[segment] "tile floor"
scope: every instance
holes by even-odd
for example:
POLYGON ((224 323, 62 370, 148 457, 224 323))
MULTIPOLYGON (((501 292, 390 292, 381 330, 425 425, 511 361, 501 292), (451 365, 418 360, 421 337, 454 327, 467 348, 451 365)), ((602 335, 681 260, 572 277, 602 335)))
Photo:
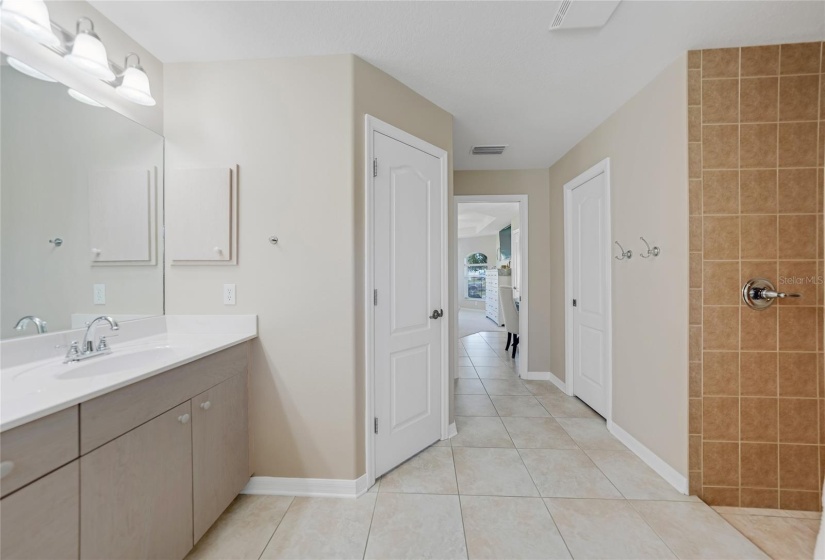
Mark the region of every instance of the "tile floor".
POLYGON ((679 494, 609 433, 603 420, 579 400, 563 394, 548 381, 521 381, 504 349, 506 333, 479 333, 462 339, 459 348, 461 364, 456 384, 456 420, 458 435, 448 441, 438 442, 382 477, 368 493, 356 499, 313 498, 240 495, 192 551, 189 559, 328 558, 614 558, 618 559, 667 558, 713 559, 764 558, 811 558, 819 514, 709 507, 696 498, 679 494))

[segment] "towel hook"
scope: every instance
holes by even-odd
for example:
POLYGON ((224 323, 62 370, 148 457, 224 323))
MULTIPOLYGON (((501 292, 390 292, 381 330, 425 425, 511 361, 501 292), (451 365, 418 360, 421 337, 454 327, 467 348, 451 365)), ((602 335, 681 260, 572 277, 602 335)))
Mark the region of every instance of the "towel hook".
POLYGON ((647 247, 647 251, 644 253, 640 252, 640 256, 643 258, 648 258, 651 256, 655 257, 659 256, 660 252, 660 247, 656 246, 651 247, 648 242, 642 237, 639 238, 644 242, 647 247))
POLYGON ((626 250, 626 252, 618 241, 614 241, 614 242, 619 248, 621 252, 621 257, 617 256, 613 257, 617 260, 628 260, 632 258, 632 251, 630 250, 626 250))

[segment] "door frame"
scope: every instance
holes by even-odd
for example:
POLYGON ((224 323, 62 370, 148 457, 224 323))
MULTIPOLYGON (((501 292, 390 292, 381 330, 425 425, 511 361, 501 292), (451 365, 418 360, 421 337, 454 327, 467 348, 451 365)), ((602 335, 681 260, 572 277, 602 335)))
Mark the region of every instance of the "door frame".
MULTIPOLYGON (((364 202, 365 206, 365 266, 364 270, 365 278, 364 307, 366 334, 365 339, 365 439, 367 489, 375 484, 375 440, 374 436, 375 398, 374 391, 375 375, 374 352, 375 348, 374 285, 375 258, 374 253, 375 215, 374 206, 375 184, 373 173, 374 148, 373 133, 378 132, 439 159, 442 185, 441 212, 442 243, 441 252, 441 299, 443 308, 450 309, 449 272, 449 171, 448 152, 368 114, 365 117, 365 151, 364 168, 365 190, 364 202)), ((441 365, 441 439, 447 439, 449 427, 450 337, 449 321, 443 321, 441 337, 442 348, 441 365)))
MULTIPOLYGON (((525 194, 511 195, 454 195, 454 206, 453 217, 454 223, 458 224, 458 205, 462 203, 482 202, 519 203, 521 268, 520 291, 522 299, 519 309, 519 377, 523 379, 530 379, 528 369, 529 359, 529 309, 530 305, 529 296, 529 239, 528 206, 529 196, 525 194)), ((455 306, 453 310, 455 325, 458 326, 458 315, 460 307, 460 300, 457 295, 455 306)), ((459 344, 458 336, 459 332, 457 327, 453 344, 459 344)), ((456 248, 458 238, 456 232, 456 248)))
POLYGON ((606 286, 607 300, 606 304, 607 324, 606 334, 608 359, 606 365, 607 415, 606 420, 608 429, 612 429, 613 360, 612 287, 612 241, 611 216, 612 212, 610 170, 610 157, 599 162, 564 185, 564 255, 565 277, 564 291, 565 329, 565 387, 568 395, 575 396, 575 380, 573 372, 573 319, 569 304, 573 296, 572 253, 573 232, 572 227, 572 190, 603 173, 605 179, 605 194, 607 211, 604 215, 604 228, 605 236, 603 240, 607 249, 605 253, 606 286))

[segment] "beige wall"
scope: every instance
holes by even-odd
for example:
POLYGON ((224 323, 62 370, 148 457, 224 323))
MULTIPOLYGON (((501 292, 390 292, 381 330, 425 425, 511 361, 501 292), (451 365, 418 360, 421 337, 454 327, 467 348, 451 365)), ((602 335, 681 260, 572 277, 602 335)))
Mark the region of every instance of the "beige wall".
POLYGON ((252 344, 250 387, 250 420, 252 464, 256 475, 267 476, 353 479, 359 475, 356 441, 363 429, 356 429, 354 306, 355 283, 352 119, 353 75, 350 55, 269 60, 174 64, 166 65, 166 108, 167 168, 239 165, 239 258, 237 266, 167 266, 166 289, 167 313, 258 313, 259 338, 252 344), (236 283, 237 306, 222 305, 222 284, 236 283), (276 234, 281 241, 274 247, 266 238, 276 234))
MULTIPOLYGON (((448 152, 449 173, 448 200, 452 201, 453 191, 453 161, 452 142, 453 120, 451 115, 392 77, 357 57, 351 57, 354 67, 354 167, 352 175, 355 187, 355 235, 353 239, 356 255, 354 311, 356 315, 355 348, 365 349, 364 278, 364 252, 365 248, 364 231, 364 185, 365 115, 370 115, 403 130, 448 152)), ((358 441, 358 468, 360 475, 365 472, 365 454, 364 383, 365 357, 362 349, 356 356, 357 384, 356 388, 358 441)), ((450 298, 455 299, 455 281, 454 270, 450 266, 450 298)), ((451 346, 450 364, 457 368, 457 357, 451 346)), ((455 224, 450 220, 449 240, 455 239, 455 224)), ((451 241, 448 262, 454 262, 455 248, 451 241)), ((457 328, 450 316, 450 330, 457 328)), ((450 400, 451 404, 453 388, 450 384, 450 400)), ((453 412, 451 407, 450 417, 452 422, 453 412)))
POLYGON ((351 55, 166 65, 166 127, 168 168, 239 165, 239 266, 189 267, 167 266, 167 313, 257 313, 259 318, 259 338, 252 344, 250 420, 253 468, 257 476, 355 479, 365 473, 363 266, 364 262, 364 113, 368 113, 450 151, 452 144, 452 117, 392 78, 351 55), (232 308, 222 304, 222 283, 236 283, 238 304, 232 308), (266 239, 275 234, 281 241, 274 247, 266 239))
POLYGON ((106 47, 109 60, 122 67, 127 53, 134 52, 139 55, 141 64, 149 77, 153 96, 158 103, 153 107, 144 107, 123 99, 111 86, 76 69, 52 51, 11 30, 4 28, 0 48, 4 52, 21 60, 49 75, 64 84, 90 96, 114 110, 158 133, 163 135, 163 116, 164 112, 163 87, 164 72, 162 63, 89 4, 81 0, 48 0, 47 4, 51 20, 74 35, 77 18, 84 16, 90 18, 94 23, 96 31, 106 47))
POLYGON ((551 235, 549 187, 548 169, 529 170, 475 171, 455 171, 455 195, 505 195, 524 194, 528 195, 528 220, 529 234, 528 260, 529 276, 528 280, 529 314, 528 337, 529 357, 528 372, 551 372, 551 360, 550 347, 547 343, 551 322, 550 307, 551 289, 549 278, 551 270, 550 254, 547 242, 551 235))
MULTIPOLYGON (((612 237, 634 252, 632 260, 613 263, 613 421, 683 475, 687 475, 688 326, 688 265, 687 128, 685 56, 681 56, 641 91, 550 168, 550 215, 549 250, 550 322, 548 331, 553 373, 564 380, 564 314, 563 185, 608 156, 611 161, 612 237), (639 259, 640 235, 663 250, 657 259, 639 259)), ((533 292, 534 260, 530 260, 530 288, 533 292)), ((531 217, 531 250, 534 242, 531 217)))

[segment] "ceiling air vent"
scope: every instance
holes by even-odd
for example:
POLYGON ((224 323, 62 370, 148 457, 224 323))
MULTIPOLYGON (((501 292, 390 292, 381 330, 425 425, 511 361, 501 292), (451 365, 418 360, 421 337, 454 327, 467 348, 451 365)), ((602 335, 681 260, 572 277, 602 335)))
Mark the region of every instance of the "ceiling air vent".
POLYGON ((478 145, 472 147, 471 152, 472 155, 501 155, 507 147, 507 145, 478 145))
POLYGON ((596 1, 578 0, 563 0, 560 5, 549 27, 550 31, 555 31, 569 29, 590 29, 603 27, 608 21, 618 6, 621 0, 600 0, 596 1))
POLYGON ((560 27, 569 8, 573 0, 564 0, 559 7, 557 12, 550 26, 550 29, 555 29, 560 27))

